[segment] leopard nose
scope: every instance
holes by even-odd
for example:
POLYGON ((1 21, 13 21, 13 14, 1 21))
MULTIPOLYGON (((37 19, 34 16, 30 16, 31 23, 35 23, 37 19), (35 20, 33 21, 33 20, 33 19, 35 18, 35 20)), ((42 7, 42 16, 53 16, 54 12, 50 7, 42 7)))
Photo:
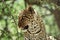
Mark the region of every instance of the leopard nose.
POLYGON ((28 29, 29 26, 27 24, 24 28, 24 29, 28 29))

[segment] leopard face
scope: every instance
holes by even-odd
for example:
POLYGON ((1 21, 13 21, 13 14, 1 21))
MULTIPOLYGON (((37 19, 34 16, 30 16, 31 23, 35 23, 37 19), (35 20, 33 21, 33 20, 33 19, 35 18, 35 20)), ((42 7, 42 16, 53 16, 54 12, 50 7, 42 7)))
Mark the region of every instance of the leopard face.
POLYGON ((24 10, 21 14, 23 15, 19 16, 19 22, 18 23, 19 27, 23 29, 23 30, 27 29, 27 30, 30 34, 34 33, 35 34, 39 33, 41 30, 40 24, 42 23, 38 23, 42 21, 38 20, 38 19, 37 15, 33 9, 34 8, 29 7, 29 8, 24 10))

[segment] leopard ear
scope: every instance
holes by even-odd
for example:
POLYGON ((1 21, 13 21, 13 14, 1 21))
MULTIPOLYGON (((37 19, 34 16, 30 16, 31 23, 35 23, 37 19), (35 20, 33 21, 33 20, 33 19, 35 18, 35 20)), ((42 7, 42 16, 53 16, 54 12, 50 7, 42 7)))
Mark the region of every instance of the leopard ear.
POLYGON ((30 6, 26 9, 30 12, 33 13, 34 11, 35 10, 31 7, 33 6, 30 6))

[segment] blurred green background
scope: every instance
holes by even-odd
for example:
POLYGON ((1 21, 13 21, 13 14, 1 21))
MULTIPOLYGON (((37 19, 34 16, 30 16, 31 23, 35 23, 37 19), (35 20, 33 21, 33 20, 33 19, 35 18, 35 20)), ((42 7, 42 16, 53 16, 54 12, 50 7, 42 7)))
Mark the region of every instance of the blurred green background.
MULTIPOLYGON (((0 3, 0 40, 23 40, 24 36, 23 38, 23 33, 21 29, 19 29, 17 23, 18 25, 18 17, 21 11, 25 9, 25 1, 23 0, 1 0, 0 3)), ((39 16, 40 14, 43 19, 46 29, 46 33, 51 36, 53 36, 57 38, 60 33, 59 30, 57 23, 55 19, 55 17, 53 13, 55 12, 51 12, 57 8, 60 8, 60 7, 55 4, 52 2, 53 3, 49 3, 46 1, 43 2, 43 0, 41 4, 43 6, 38 5, 40 6, 34 5, 33 4, 33 8, 37 11, 38 14, 39 12, 39 16)), ((49 1, 50 0, 48 0, 48 1, 49 1)))

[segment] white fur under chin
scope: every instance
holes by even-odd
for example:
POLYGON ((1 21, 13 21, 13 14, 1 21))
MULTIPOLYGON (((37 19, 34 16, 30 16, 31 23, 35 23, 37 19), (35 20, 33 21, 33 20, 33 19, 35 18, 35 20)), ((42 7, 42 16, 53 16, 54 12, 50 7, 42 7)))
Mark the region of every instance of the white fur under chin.
POLYGON ((22 30, 22 32, 27 32, 26 28, 25 30, 22 30))

